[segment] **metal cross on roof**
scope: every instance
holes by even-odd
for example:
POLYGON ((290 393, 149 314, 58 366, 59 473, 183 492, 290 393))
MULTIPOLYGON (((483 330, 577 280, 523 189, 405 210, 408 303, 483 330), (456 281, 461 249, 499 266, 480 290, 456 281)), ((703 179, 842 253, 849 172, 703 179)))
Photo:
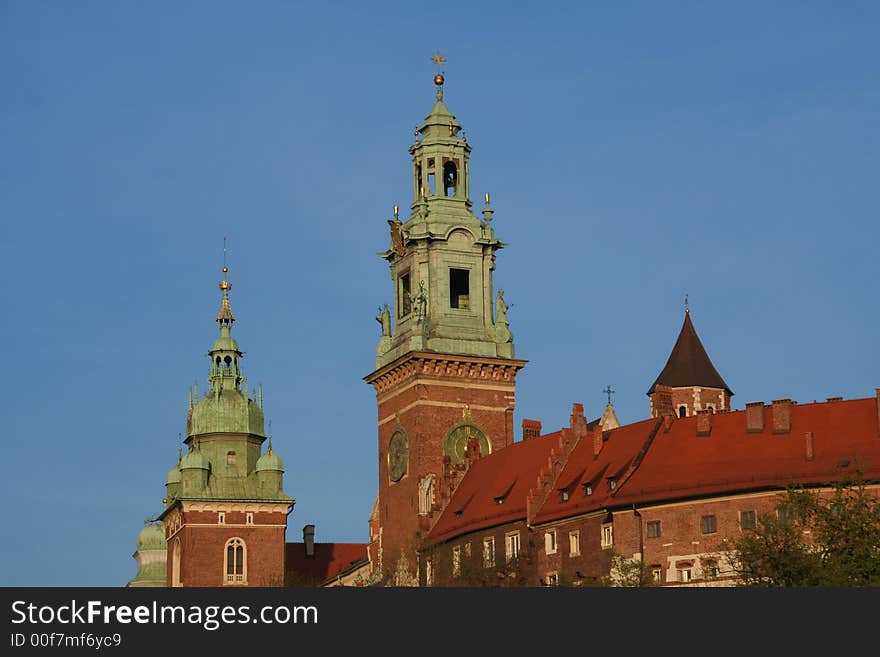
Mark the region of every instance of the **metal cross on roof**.
POLYGON ((616 391, 613 390, 609 384, 603 391, 608 397, 608 404, 610 405, 612 402, 611 397, 616 391))

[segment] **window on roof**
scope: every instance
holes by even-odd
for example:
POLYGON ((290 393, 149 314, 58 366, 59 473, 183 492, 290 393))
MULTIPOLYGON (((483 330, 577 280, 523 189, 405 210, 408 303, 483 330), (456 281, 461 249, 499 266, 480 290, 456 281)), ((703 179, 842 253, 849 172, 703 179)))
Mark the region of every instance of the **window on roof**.
POLYGON ((744 511, 740 512, 740 525, 742 530, 756 530, 756 513, 753 509, 749 511, 744 511))
POLYGON ((591 483, 585 483, 584 486, 585 495, 590 497, 593 493, 593 488, 591 483))
POLYGON ((562 489, 560 492, 560 497, 562 502, 567 502, 569 499, 569 491, 566 489, 562 489))
POLYGON ((494 537, 486 537, 483 542, 483 563, 485 568, 494 567, 495 565, 495 544, 494 537))
POLYGON ((609 490, 613 490, 615 489, 617 484, 617 480, 616 477, 613 477, 608 479, 609 490))
POLYGON ((579 530, 569 532, 569 544, 570 548, 569 552, 570 556, 580 556, 579 530))
POLYGON ((545 532, 545 550, 546 554, 555 554, 557 551, 557 533, 555 529, 545 532))
POLYGON ((647 538, 657 538, 661 536, 661 521, 648 521, 647 524, 647 538))
POLYGON ((505 497, 503 496, 499 496, 494 498, 495 503, 499 505, 504 503, 505 499, 505 497))
POLYGON ((713 513, 712 515, 706 515, 702 516, 701 521, 701 530, 702 534, 711 534, 716 533, 717 529, 717 524, 716 517, 713 513))
POLYGON ((681 418, 683 418, 687 416, 687 407, 683 405, 681 405, 678 410, 680 419, 681 418))
POLYGON ((713 405, 707 405, 707 409, 710 413, 714 413, 715 409, 713 405))

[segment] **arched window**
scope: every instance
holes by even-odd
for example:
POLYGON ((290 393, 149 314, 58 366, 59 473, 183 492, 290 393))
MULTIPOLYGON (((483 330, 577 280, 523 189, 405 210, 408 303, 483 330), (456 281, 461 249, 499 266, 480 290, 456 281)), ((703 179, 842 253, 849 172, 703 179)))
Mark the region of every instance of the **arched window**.
POLYGON ((683 405, 679 407, 679 418, 683 418, 687 416, 687 410, 686 406, 683 405))
POLYGON ((434 502, 433 475, 429 475, 421 480, 419 483, 419 515, 425 515, 430 513, 434 502))
POLYGON ((244 584, 246 581, 246 547, 244 541, 239 538, 233 538, 226 542, 225 555, 225 584, 244 584))
POLYGON ((234 451, 228 451, 226 461, 227 459, 227 465, 234 465, 236 462, 236 452, 234 451))
POLYGON ((181 587, 180 574, 181 551, 180 540, 178 537, 175 541, 172 556, 172 578, 171 587, 181 587))
POLYGON ((450 161, 443 164, 443 174, 444 194, 448 197, 454 197, 456 192, 457 178, 457 171, 455 163, 450 161))

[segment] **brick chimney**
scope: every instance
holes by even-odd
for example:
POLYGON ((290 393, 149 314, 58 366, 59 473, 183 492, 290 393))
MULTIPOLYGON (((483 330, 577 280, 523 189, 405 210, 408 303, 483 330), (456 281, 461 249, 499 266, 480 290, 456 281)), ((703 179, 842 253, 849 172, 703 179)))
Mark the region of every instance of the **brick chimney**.
POLYGON ((696 421, 696 436, 707 436, 711 435, 713 414, 711 410, 702 410, 697 412, 696 421))
POLYGON ((539 437, 541 434, 542 428, 542 424, 540 421, 527 419, 523 419, 522 424, 522 432, 523 440, 526 440, 539 437))
POLYGON ((653 411, 653 417, 675 416, 675 411, 672 399, 672 389, 668 386, 657 384, 652 395, 653 411))
POLYGON ((808 462, 813 460, 813 432, 805 432, 805 457, 808 462))
POLYGON ((747 432, 758 433, 762 432, 764 429, 764 408, 765 406, 763 402, 752 402, 746 404, 746 408, 745 410, 746 416, 747 432))
POLYGON ((584 413, 584 408, 582 403, 572 403, 572 412, 570 416, 570 428, 573 434, 578 438, 587 434, 587 422, 584 413))
POLYGON ((305 554, 307 558, 314 558, 315 554, 314 543, 315 525, 311 524, 303 526, 303 535, 305 554))
POLYGON ((772 425, 774 434, 789 433, 791 429, 791 408, 793 404, 791 399, 772 400, 772 425))
POLYGON ((593 446, 594 456, 598 456, 601 451, 603 447, 603 430, 599 427, 595 427, 593 430, 593 446))

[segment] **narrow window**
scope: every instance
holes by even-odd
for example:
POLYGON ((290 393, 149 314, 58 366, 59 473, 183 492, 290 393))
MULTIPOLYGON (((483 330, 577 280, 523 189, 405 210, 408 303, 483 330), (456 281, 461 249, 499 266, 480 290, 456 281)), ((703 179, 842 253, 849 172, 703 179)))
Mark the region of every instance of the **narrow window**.
POLYGON ((172 587, 180 587, 181 585, 180 573, 181 559, 181 548, 180 539, 176 538, 174 546, 172 560, 172 587))
POLYGON ((466 558, 470 558, 471 556, 471 543, 469 542, 465 544, 464 549, 464 554, 466 558))
POLYGON ((557 551, 557 535, 556 530, 550 530, 545 533, 545 550, 546 554, 555 554, 557 551))
POLYGON ((519 532, 514 532, 505 535, 505 552, 506 560, 508 563, 519 557, 520 541, 519 532))
POLYGON ((681 567, 677 569, 679 582, 687 582, 691 581, 692 577, 692 570, 690 566, 685 567, 681 567))
POLYGON ((567 489, 563 489, 562 491, 561 489, 561 501, 566 503, 569 499, 569 492, 567 489))
POLYGON ((570 556, 580 556, 579 531, 571 531, 569 534, 570 556))
POLYGON ((452 573, 453 577, 459 577, 461 570, 461 546, 454 546, 452 553, 452 573))
POLYGON ((246 516, 246 524, 252 525, 253 523, 253 513, 247 513, 246 516))
POLYGON ((661 536, 661 526, 660 521, 649 521, 647 524, 647 538, 657 538, 661 536))
POLYGON ((740 513, 740 524, 742 530, 756 530, 756 514, 754 510, 750 511, 744 511, 740 513))
POLYGON ((224 364, 226 368, 230 368, 232 361, 231 357, 227 355, 227 356, 224 357, 224 364))
POLYGON ((602 526, 601 535, 601 548, 610 548, 613 544, 613 524, 606 524, 602 526))
POLYGON ((411 310, 411 299, 410 276, 408 271, 399 276, 399 301, 398 299, 399 316, 404 317, 410 314, 411 310))
POLYGON ((422 169, 421 162, 416 165, 415 179, 416 177, 416 190, 419 197, 423 196, 423 190, 422 169))
POLYGON ((245 544, 240 538, 232 538, 226 543, 225 568, 225 582, 228 584, 237 584, 244 583, 246 571, 245 566, 245 544))
POLYGON ((227 459, 227 465, 234 465, 236 462, 236 452, 232 451, 228 451, 227 454, 226 461, 227 459))
POLYGON ((717 524, 715 515, 706 515, 701 517, 701 530, 703 534, 711 534, 717 532, 717 524))
POLYGON ((435 174, 432 170, 432 172, 428 173, 428 185, 429 195, 434 195, 435 183, 435 174))
POLYGON ((225 513, 223 512, 219 512, 218 515, 218 524, 225 524, 225 513))
POLYGON ((683 418, 687 416, 687 410, 686 406, 683 405, 679 407, 679 418, 683 418))
POLYGON ((584 489, 586 497, 587 496, 591 496, 593 493, 593 489, 592 484, 588 483, 584 485, 584 489))
POLYGON ((443 170, 444 192, 446 197, 454 197, 456 192, 457 175, 455 163, 451 161, 444 163, 443 170))
POLYGON ((495 546, 494 537, 489 537, 484 539, 483 546, 483 557, 484 567, 494 567, 495 563, 495 546))
POLYGON ((546 578, 547 586, 558 586, 558 572, 552 572, 547 574, 546 578))
POLYGON ((469 305, 469 270, 457 269, 450 269, 450 304, 452 308, 468 309, 469 305))
POLYGON ((652 577, 654 582, 658 583, 662 583, 662 567, 658 565, 652 565, 652 577))

